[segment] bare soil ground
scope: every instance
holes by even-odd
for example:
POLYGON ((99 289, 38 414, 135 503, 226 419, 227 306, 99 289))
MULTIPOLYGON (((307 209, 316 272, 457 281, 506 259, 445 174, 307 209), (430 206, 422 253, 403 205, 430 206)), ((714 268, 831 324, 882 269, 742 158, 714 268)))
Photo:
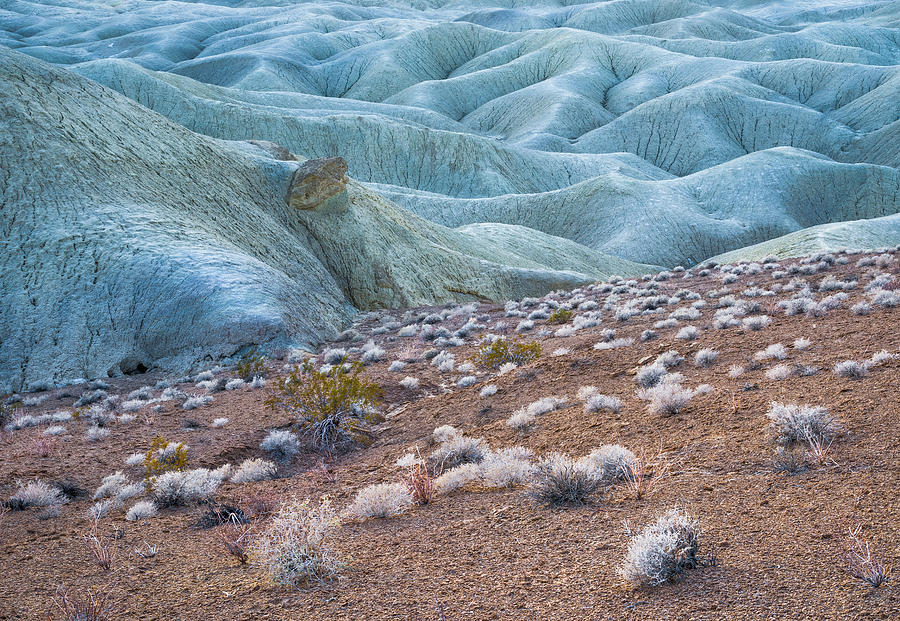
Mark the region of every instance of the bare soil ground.
MULTIPOLYGON (((215 467, 265 455, 258 445, 272 427, 288 428, 292 420, 263 406, 269 388, 216 392, 212 403, 187 413, 176 401, 163 402, 159 413, 145 406, 131 423, 112 423, 107 439, 89 443, 84 421, 72 421, 49 457, 37 456, 34 441, 48 425, 5 432, 0 447, 0 500, 15 494, 17 480, 71 481, 88 493, 61 506, 58 517, 46 517, 38 507, 6 513, 0 532, 0 619, 47 619, 58 584, 77 592, 104 586, 111 591, 119 619, 720 619, 900 619, 898 575, 876 590, 846 572, 847 529, 860 523, 872 549, 889 562, 900 562, 900 410, 900 358, 874 365, 863 379, 838 378, 831 368, 843 359, 866 360, 881 349, 900 354, 899 309, 875 307, 866 317, 851 313, 850 306, 873 295, 864 289, 875 273, 893 274, 890 291, 900 278, 896 260, 881 267, 856 267, 860 253, 813 275, 805 275, 817 301, 835 292, 818 292, 818 283, 827 276, 859 280, 840 306, 818 317, 788 316, 774 305, 797 291, 762 297, 742 297, 744 289, 787 284, 795 274, 773 281, 772 270, 743 274, 727 288, 736 298, 758 303, 774 321, 762 331, 713 328, 717 299, 707 293, 723 287, 720 270, 685 280, 680 273, 658 283, 659 294, 691 289, 707 302, 698 319, 658 330, 657 340, 640 341, 641 333, 690 300, 620 322, 606 309, 600 325, 555 338, 541 319, 523 338, 543 343, 540 359, 503 375, 479 369, 474 387, 457 388, 460 372, 442 373, 421 356, 432 345, 418 337, 398 338, 396 329, 373 335, 385 316, 400 318, 402 310, 369 315, 356 327, 364 340, 331 346, 356 347, 371 338, 387 351, 380 362, 367 365, 365 375, 383 385, 385 422, 378 426, 375 444, 328 459, 307 451, 270 481, 219 487, 216 500, 236 503, 252 494, 275 499, 331 496, 339 509, 367 484, 399 480, 395 460, 411 451, 431 452, 431 430, 446 423, 497 448, 522 444, 541 456, 555 450, 581 457, 602 444, 618 443, 640 454, 665 453, 670 466, 649 496, 637 500, 624 486, 611 486, 595 501, 577 508, 549 508, 538 503, 522 488, 500 491, 471 485, 397 517, 342 524, 333 543, 347 565, 335 580, 294 589, 274 587, 254 565, 242 565, 225 553, 214 529, 194 527, 206 506, 167 508, 147 521, 125 521, 126 506, 99 520, 99 532, 116 540, 117 553, 108 572, 93 564, 81 536, 91 530, 91 496, 103 477, 120 470, 140 482, 144 468, 124 465, 129 454, 146 451, 156 435, 188 444, 190 467, 215 467), (628 545, 623 520, 639 528, 675 505, 698 515, 703 532, 701 553, 714 553, 718 563, 684 572, 673 584, 636 588, 617 574, 628 545), (774 445, 766 414, 771 401, 825 405, 847 429, 821 461, 794 475, 773 468, 774 445), (635 369, 673 348, 688 359, 676 368, 687 386, 712 385, 674 416, 651 415, 636 394, 635 369), (542 415, 532 431, 520 434, 505 423, 516 409, 549 395, 566 396, 569 406, 542 415), (622 413, 588 413, 574 395, 586 384, 623 400, 622 413), (779 363, 820 367, 815 375, 768 379, 764 372, 779 363), (602 351, 593 348, 608 327, 634 344, 602 351), (753 354, 777 342, 788 347, 787 360, 756 362, 753 354), (719 357, 710 368, 695 368, 692 355, 701 348, 718 349, 719 357), (685 324, 700 328, 696 341, 674 338, 685 324), (143 558, 134 551, 145 543, 159 547, 155 557, 143 558), (407 374, 421 380, 414 391, 398 385, 407 374), (387 370, 400 357, 413 360, 400 373, 387 370), (495 396, 480 398, 480 389, 489 382, 499 387, 495 396), (790 347, 799 336, 812 341, 805 352, 790 347), (739 378, 728 375, 732 364, 747 367, 739 378), (222 429, 210 425, 219 416, 230 420, 222 429), (199 427, 187 430, 184 419, 192 419, 199 427)), ((514 329, 520 318, 507 318, 502 304, 481 304, 474 315, 488 327, 451 350, 459 364, 472 355, 484 333, 498 332, 497 321, 514 329)), ((84 387, 56 388, 42 404, 21 407, 20 414, 69 411, 84 387)), ((150 374, 110 380, 110 393, 124 395, 163 376, 150 374)), ((581 292, 602 306, 610 294, 599 289, 581 292)), ((459 316, 439 323, 453 331, 465 320, 459 316)), ((285 361, 270 361, 269 378, 281 372, 285 361)), ((177 387, 200 395, 206 391, 184 382, 177 387)), ((634 297, 634 292, 619 295, 618 306, 634 297)), ((780 261, 781 270, 801 260, 780 261)))

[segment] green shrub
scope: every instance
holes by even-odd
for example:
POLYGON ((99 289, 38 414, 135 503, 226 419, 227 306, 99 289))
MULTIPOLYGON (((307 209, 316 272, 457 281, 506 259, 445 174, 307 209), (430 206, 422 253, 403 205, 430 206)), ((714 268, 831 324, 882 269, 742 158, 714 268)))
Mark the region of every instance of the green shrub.
POLYGON ((549 316, 547 320, 547 324, 564 324, 568 322, 573 316, 573 312, 560 307, 553 311, 549 316))
POLYGON ((152 480, 163 473, 175 471, 184 471, 187 467, 187 447, 182 443, 172 443, 160 436, 156 436, 153 440, 144 460, 145 472, 145 485, 148 489, 152 488, 152 480))
POLYGON ((480 366, 495 369, 507 363, 512 363, 520 365, 530 362, 540 357, 542 350, 540 343, 536 342, 526 342, 516 339, 499 338, 492 343, 482 345, 473 357, 473 361, 480 366))
POLYGON ((346 372, 343 365, 337 365, 325 373, 316 369, 312 363, 307 361, 292 370, 289 374, 273 381, 274 393, 265 402, 269 408, 283 410, 296 419, 298 432, 311 438, 318 450, 329 452, 355 444, 369 445, 373 441, 370 425, 383 420, 377 409, 381 402, 381 390, 378 384, 359 376, 363 366, 354 362, 346 372))
POLYGON ((265 377, 266 373, 265 358, 257 353, 255 348, 242 356, 241 360, 237 363, 236 373, 238 377, 248 382, 252 380, 256 376, 265 377))

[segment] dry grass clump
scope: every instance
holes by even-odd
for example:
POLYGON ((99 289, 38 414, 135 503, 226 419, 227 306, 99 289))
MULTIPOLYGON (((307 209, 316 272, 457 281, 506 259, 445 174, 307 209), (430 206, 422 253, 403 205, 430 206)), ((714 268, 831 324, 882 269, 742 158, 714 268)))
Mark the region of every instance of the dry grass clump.
POLYGON ((450 425, 442 425, 434 429, 432 433, 432 438, 435 443, 440 443, 445 442, 459 435, 459 431, 454 427, 450 425))
POLYGON ((533 452, 526 448, 517 446, 504 448, 488 454, 481 463, 481 476, 486 487, 497 488, 509 488, 524 484, 532 479, 537 470, 537 466, 532 462, 533 452))
POLYGON ((455 435, 440 444, 431 454, 428 459, 433 472, 442 472, 463 464, 481 462, 489 452, 490 448, 482 438, 475 438, 459 435, 455 435))
POLYGON ((413 504, 414 499, 409 489, 402 483, 381 483, 367 486, 359 491, 352 502, 342 514, 348 519, 361 521, 371 517, 378 518, 385 518, 398 515, 406 511, 413 504))
POLYGON ((701 564, 698 554, 702 532, 697 519, 675 508, 668 511, 658 518, 656 522, 647 525, 637 534, 629 532, 630 540, 624 562, 619 571, 626 580, 634 584, 656 586, 674 579, 685 570, 697 567, 701 564))
POLYGON ((250 458, 243 461, 232 475, 230 480, 234 483, 240 484, 245 483, 269 480, 275 477, 277 471, 277 467, 275 463, 259 458, 250 458))
POLYGON ((498 369, 505 364, 523 365, 535 360, 541 356, 542 350, 541 344, 537 341, 527 342, 514 338, 510 339, 502 337, 480 346, 473 357, 473 361, 480 366, 491 369, 498 369))
POLYGON ((784 360, 787 356, 787 350, 781 343, 777 343, 768 346, 766 349, 758 352, 754 355, 755 360, 760 361, 775 359, 784 360))
POLYGON ((151 479, 154 498, 159 505, 163 507, 185 505, 208 499, 215 493, 222 481, 214 472, 203 468, 186 471, 169 471, 151 479))
POLYGON ((719 355, 718 351, 709 348, 705 348, 700 350, 695 354, 694 363, 696 367, 708 367, 713 365, 716 361, 719 355))
POLYGON ((311 580, 321 581, 335 575, 343 566, 330 545, 330 541, 340 523, 327 498, 323 498, 319 505, 312 505, 309 500, 293 500, 283 503, 278 511, 269 520, 265 527, 255 538, 251 547, 251 558, 254 565, 262 569, 274 584, 289 587, 297 587, 311 580))
POLYGON ((272 430, 260 444, 260 449, 267 452, 277 461, 283 463, 288 463, 299 453, 300 449, 299 441, 296 435, 286 430, 272 430))
POLYGON ((891 572, 891 567, 887 564, 872 551, 869 542, 861 535, 862 525, 857 523, 857 526, 849 529, 847 541, 848 549, 845 555, 848 573, 852 576, 861 580, 873 588, 878 588, 886 582, 891 572))
POLYGON ((463 487, 471 482, 480 480, 482 473, 480 465, 475 463, 466 463, 444 472, 435 479, 435 494, 444 495, 463 487))
POLYGON ((47 615, 47 619, 65 621, 111 621, 116 618, 117 608, 110 587, 92 587, 82 594, 75 594, 61 585, 57 590, 54 599, 55 612, 47 615))
POLYGON ((66 498, 59 488, 50 485, 39 479, 28 482, 17 482, 18 489, 9 499, 6 504, 10 510, 22 510, 32 507, 56 507, 66 502, 66 498))
POLYGON ((131 521, 135 521, 147 519, 154 517, 157 513, 157 506, 151 501, 139 501, 132 506, 126 513, 126 520, 131 521))
POLYGON ((834 374, 840 377, 852 379, 862 379, 868 375, 870 365, 868 361, 864 362, 859 362, 851 360, 846 360, 835 364, 833 370, 834 374))
POLYGON ((676 414, 687 405, 690 400, 695 396, 696 391, 683 387, 678 381, 665 381, 650 388, 639 391, 637 396, 641 399, 648 401, 647 409, 650 414, 669 416, 676 414))
POLYGON ((413 502, 418 505, 427 505, 431 500, 435 492, 435 482, 433 477, 427 467, 419 458, 410 463, 401 478, 402 483, 405 485, 412 498, 413 502))
POLYGON ((373 440, 369 425, 382 420, 377 410, 380 404, 381 390, 378 385, 360 376, 361 366, 355 363, 346 373, 341 365, 324 372, 317 370, 307 361, 283 376, 273 380, 274 392, 265 402, 269 408, 282 410, 294 417, 300 432, 310 437, 318 449, 328 452, 357 443, 367 445, 373 440))
POLYGON ((633 452, 617 444, 602 446, 592 451, 585 459, 593 464, 600 479, 604 482, 613 482, 626 480, 634 472, 637 464, 637 458, 633 452))
POLYGON ((598 491, 601 482, 592 463, 586 460, 574 460, 566 455, 559 453, 552 453, 540 462, 530 487, 530 494, 539 501, 551 506, 567 505, 572 506, 578 506, 588 503, 598 491))
POLYGON ((803 441, 811 446, 829 444, 842 432, 843 428, 831 415, 826 407, 820 406, 801 405, 772 402, 766 416, 771 420, 770 425, 778 443, 785 445, 803 441))

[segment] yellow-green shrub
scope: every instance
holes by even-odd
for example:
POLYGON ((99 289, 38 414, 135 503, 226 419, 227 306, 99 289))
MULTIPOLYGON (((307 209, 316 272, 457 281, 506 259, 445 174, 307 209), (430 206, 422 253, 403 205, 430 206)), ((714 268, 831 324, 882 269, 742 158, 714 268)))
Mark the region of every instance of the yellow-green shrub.
POLYGON ((564 324, 568 322, 573 316, 573 312, 564 308, 560 307, 553 311, 549 316, 547 320, 547 324, 564 324))
POLYGON ((187 447, 181 443, 172 443, 160 436, 156 436, 153 440, 144 460, 145 472, 145 486, 150 490, 153 478, 166 472, 175 471, 181 471, 187 469, 187 447), (172 444, 173 449, 166 450, 172 444))
POLYGON ((526 342, 516 339, 499 338, 492 343, 482 345, 476 352, 473 358, 474 362, 480 366, 495 369, 507 363, 512 363, 520 365, 530 362, 540 357, 542 350, 540 343, 536 342, 526 342))
POLYGON ((274 393, 265 401, 268 408, 284 410, 296 419, 297 428, 301 433, 310 437, 318 449, 330 452, 351 444, 369 445, 373 440, 370 425, 383 419, 377 410, 381 402, 381 389, 377 384, 359 375, 363 368, 359 363, 352 364, 349 371, 345 371, 343 365, 338 365, 325 372, 316 369, 312 363, 307 361, 292 370, 287 376, 276 378, 273 382, 274 393))

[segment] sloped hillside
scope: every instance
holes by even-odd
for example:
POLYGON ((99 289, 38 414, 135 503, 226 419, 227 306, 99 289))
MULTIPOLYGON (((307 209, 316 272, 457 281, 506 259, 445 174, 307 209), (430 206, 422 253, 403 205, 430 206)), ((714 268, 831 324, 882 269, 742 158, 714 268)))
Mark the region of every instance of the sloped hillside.
POLYGON ((227 356, 247 346, 312 345, 339 332, 359 308, 368 309, 468 299, 501 299, 585 283, 614 272, 639 273, 647 268, 535 231, 509 225, 503 229, 515 244, 433 224, 397 207, 360 183, 338 177, 335 188, 319 196, 313 184, 312 202, 299 207, 285 201, 291 187, 308 182, 296 177, 300 164, 292 154, 272 144, 227 142, 198 135, 85 78, 10 50, 0 50, 0 113, 8 130, 0 138, 0 226, 3 242, 0 335, 0 390, 10 391, 80 378, 104 377, 151 367, 182 371, 199 360, 227 356))
POLYGON ((93 589, 121 618, 168 619, 204 615, 230 619, 594 619, 895 619, 900 613, 896 569, 900 556, 896 503, 900 345, 897 326, 900 253, 896 247, 873 253, 848 252, 669 271, 497 304, 457 304, 367 313, 339 340, 307 358, 314 370, 336 373, 343 360, 365 364, 358 377, 382 387, 381 419, 368 428, 373 442, 324 455, 298 424, 302 412, 264 406, 304 354, 290 351, 284 360, 245 359, 242 367, 212 368, 189 377, 142 375, 12 397, 0 451, 0 497, 8 506, 0 532, 0 591, 0 618, 35 619, 58 613, 56 587, 64 584, 71 602, 93 589), (331 505, 319 579, 277 586, 272 567, 295 571, 309 556, 276 554, 262 543, 305 523, 294 499, 318 506, 324 496, 331 505), (162 439, 184 445, 186 464, 143 485, 162 439), (435 478, 429 504, 416 505, 402 482, 423 471, 435 478), (478 356, 495 342, 530 343, 517 363, 478 356), (666 514, 663 524, 690 527, 698 540, 639 535, 666 514), (250 546, 246 566, 226 551, 224 540, 250 546), (108 570, 93 562, 90 549, 115 552, 108 570), (888 581, 875 588, 862 579, 876 580, 880 567, 888 581), (697 522, 672 520, 673 508, 697 522))

